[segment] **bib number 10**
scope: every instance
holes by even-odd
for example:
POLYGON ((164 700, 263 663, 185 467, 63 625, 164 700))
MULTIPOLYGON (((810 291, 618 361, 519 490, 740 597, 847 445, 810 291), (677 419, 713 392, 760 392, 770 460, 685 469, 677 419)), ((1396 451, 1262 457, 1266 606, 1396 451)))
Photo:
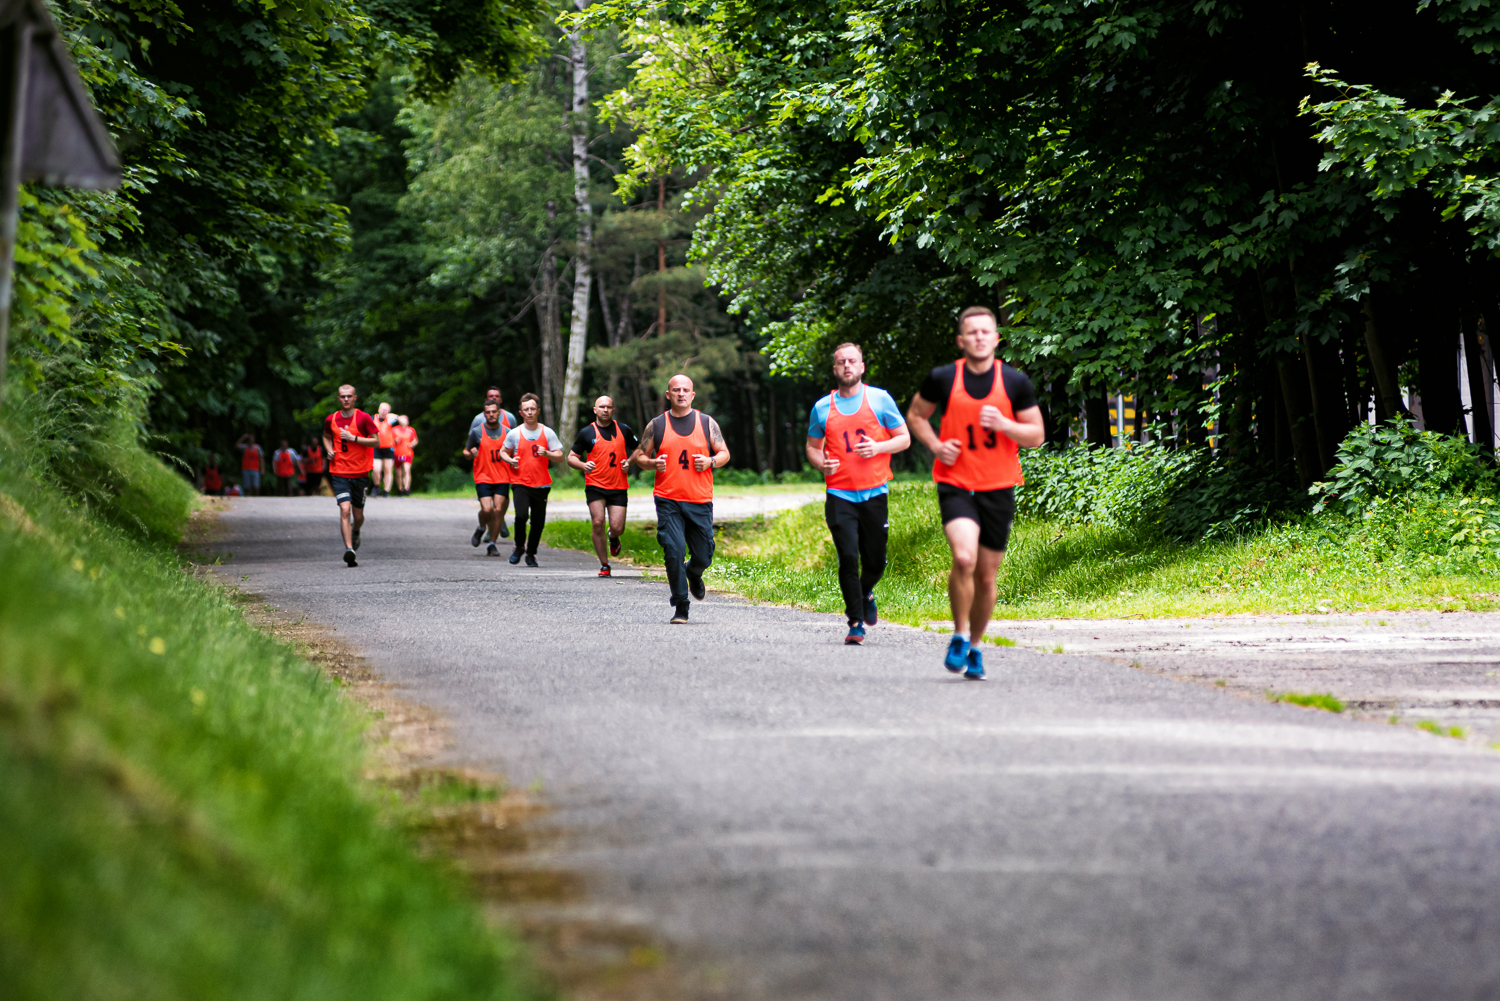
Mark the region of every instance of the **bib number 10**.
MULTIPOLYGON (((983 437, 983 447, 990 449, 997 447, 998 438, 996 430, 980 428, 980 432, 983 437)), ((972 450, 976 449, 980 446, 976 442, 975 425, 971 424, 967 426, 968 448, 972 450)))

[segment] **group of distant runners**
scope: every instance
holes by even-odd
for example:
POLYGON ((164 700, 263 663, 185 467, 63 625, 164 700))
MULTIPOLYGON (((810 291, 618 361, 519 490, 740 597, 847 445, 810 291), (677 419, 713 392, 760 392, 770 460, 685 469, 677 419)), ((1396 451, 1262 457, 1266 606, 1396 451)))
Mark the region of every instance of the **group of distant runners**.
MULTIPOLYGON (((878 618, 875 590, 887 566, 890 455, 910 447, 913 436, 934 455, 933 476, 945 535, 952 554, 948 588, 954 631, 943 660, 947 670, 977 681, 986 676, 978 644, 994 611, 997 571, 1003 560, 1015 512, 1014 489, 1022 480, 1018 449, 1044 443, 1043 421, 1030 379, 995 356, 1000 337, 995 314, 986 307, 970 307, 959 315, 957 341, 962 358, 931 370, 904 415, 888 392, 864 383, 864 354, 856 343, 840 344, 833 354, 834 389, 810 410, 806 457, 826 478, 825 518, 838 556, 838 576, 848 627, 845 644, 860 645, 878 618)), ((649 422, 639 435, 615 417, 613 399, 603 395, 594 404, 595 419, 580 430, 566 454, 556 431, 540 423, 540 400, 530 392, 519 400, 519 418, 503 408, 500 389, 491 386, 468 434, 463 455, 471 460, 480 509, 470 545, 488 544, 487 555, 499 556, 498 540, 510 537, 504 516, 514 497, 514 547, 508 562, 534 567, 552 483, 551 463, 563 461, 583 473, 600 578, 611 577, 610 556, 618 556, 629 500, 628 467, 655 470, 656 538, 663 551, 674 623, 687 623, 692 601, 707 597, 703 576, 714 560, 713 471, 729 464, 730 454, 717 421, 695 409, 693 380, 679 373, 666 386, 666 410, 649 422)), ((366 485, 385 448, 381 422, 358 409, 355 388, 346 384, 338 390, 340 409, 325 419, 322 446, 331 457, 331 485, 339 507, 345 564, 357 567, 366 485)))
MULTIPOLYGON (((374 481, 371 495, 408 496, 411 488, 411 468, 419 438, 406 415, 393 415, 389 403, 382 403, 374 419, 377 441, 371 471, 374 481)), ((281 496, 318 495, 327 469, 326 443, 308 441, 299 450, 292 447, 287 439, 282 439, 268 462, 278 491, 281 496)), ((239 486, 226 484, 215 455, 205 468, 201 479, 204 493, 221 496, 232 490, 243 496, 257 496, 261 493, 265 456, 253 433, 246 433, 235 443, 241 459, 241 481, 239 486)))

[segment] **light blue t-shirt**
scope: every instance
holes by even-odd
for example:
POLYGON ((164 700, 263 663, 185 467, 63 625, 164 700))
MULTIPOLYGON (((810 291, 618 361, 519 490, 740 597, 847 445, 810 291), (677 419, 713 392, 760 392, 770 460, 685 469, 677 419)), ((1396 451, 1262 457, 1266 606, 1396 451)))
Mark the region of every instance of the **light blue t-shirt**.
MULTIPOLYGON (((867 394, 873 412, 882 427, 893 431, 905 425, 904 417, 893 398, 885 390, 866 385, 860 393, 852 397, 836 396, 839 414, 850 417, 858 412, 867 394)), ((833 393, 821 397, 812 407, 809 418, 808 438, 826 438, 826 425, 829 413, 830 399, 833 393)), ((883 484, 878 487, 856 491, 829 488, 828 493, 852 502, 859 502, 888 493, 888 484, 883 484)))

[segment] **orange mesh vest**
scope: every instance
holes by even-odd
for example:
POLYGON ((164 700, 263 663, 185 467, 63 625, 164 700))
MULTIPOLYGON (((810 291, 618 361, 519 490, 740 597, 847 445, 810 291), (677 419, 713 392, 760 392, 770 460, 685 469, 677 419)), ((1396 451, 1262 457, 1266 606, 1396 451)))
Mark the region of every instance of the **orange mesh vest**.
MULTIPOLYGON (((478 457, 476 453, 475 464, 475 482, 504 483, 512 482, 514 478, 514 473, 507 463, 501 462, 499 471, 495 474, 500 478, 482 481, 478 479, 478 457)), ((513 425, 508 420, 504 410, 500 412, 499 425, 500 440, 502 443, 513 425)), ((483 432, 487 425, 481 421, 480 426, 483 432)))
POLYGON ((417 437, 414 429, 405 425, 397 425, 392 428, 392 432, 395 443, 395 453, 398 458, 404 457, 409 458, 413 455, 413 445, 417 437))
POLYGON ((693 432, 686 436, 676 434, 670 413, 665 414, 663 440, 658 447, 657 455, 667 457, 666 471, 656 473, 654 496, 690 503, 710 503, 713 498, 713 470, 698 471, 691 456, 698 454, 712 456, 705 428, 705 419, 700 412, 693 410, 693 432))
POLYGON ((546 487, 551 485, 552 481, 550 470, 545 429, 539 425, 536 439, 527 438, 524 426, 518 428, 518 443, 514 454, 520 465, 513 473, 513 483, 529 487, 546 487))
POLYGON ((351 417, 345 420, 339 411, 331 415, 332 434, 334 449, 331 471, 333 476, 344 478, 363 476, 373 469, 373 447, 342 439, 339 432, 346 427, 358 436, 367 437, 359 434, 359 421, 362 416, 368 418, 364 412, 356 409, 351 417))
POLYGON ((288 450, 278 450, 273 456, 273 471, 277 477, 288 477, 294 475, 296 471, 296 464, 295 454, 288 450))
POLYGON ((1015 419, 1011 403, 1004 389, 1002 363, 998 357, 994 363, 994 380, 990 393, 982 399, 975 399, 966 392, 962 358, 956 363, 954 379, 939 430, 941 440, 957 439, 962 444, 958 460, 951 466, 934 459, 933 480, 973 491, 985 491, 1009 488, 1023 482, 1017 442, 998 431, 985 429, 980 424, 980 410, 985 405, 996 406, 1005 417, 1015 419))
POLYGON ((600 434, 596 423, 594 445, 586 460, 596 462, 595 470, 585 473, 585 485, 608 490, 624 490, 629 486, 625 471, 626 462, 628 458, 621 430, 617 421, 614 425, 615 434, 613 440, 607 440, 600 434))
POLYGON ((393 428, 389 420, 376 417, 375 420, 378 448, 394 448, 395 438, 393 428))
POLYGON ((828 418, 825 423, 824 454, 839 461, 837 470, 825 478, 825 487, 853 491, 872 489, 891 480, 889 453, 882 453, 865 459, 852 450, 863 441, 885 441, 891 438, 891 432, 882 426, 869 403, 867 386, 862 392, 861 405, 854 415, 844 416, 837 409, 837 390, 830 394, 828 418))
POLYGON ((480 425, 480 439, 473 462, 474 483, 496 484, 511 482, 510 466, 500 458, 505 437, 508 431, 503 425, 497 429, 498 437, 489 437, 489 427, 485 424, 480 425))
POLYGON ((324 454, 320 445, 307 449, 303 461, 305 471, 312 473, 322 473, 324 469, 324 454))

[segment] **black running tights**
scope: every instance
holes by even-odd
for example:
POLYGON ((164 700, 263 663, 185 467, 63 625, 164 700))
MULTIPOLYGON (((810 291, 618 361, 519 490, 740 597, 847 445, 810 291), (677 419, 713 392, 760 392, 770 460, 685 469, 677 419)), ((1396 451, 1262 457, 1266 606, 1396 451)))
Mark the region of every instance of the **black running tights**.
POLYGON ((516 549, 524 549, 526 554, 535 556, 545 523, 548 498, 551 487, 533 487, 512 485, 514 512, 514 533, 516 549))

